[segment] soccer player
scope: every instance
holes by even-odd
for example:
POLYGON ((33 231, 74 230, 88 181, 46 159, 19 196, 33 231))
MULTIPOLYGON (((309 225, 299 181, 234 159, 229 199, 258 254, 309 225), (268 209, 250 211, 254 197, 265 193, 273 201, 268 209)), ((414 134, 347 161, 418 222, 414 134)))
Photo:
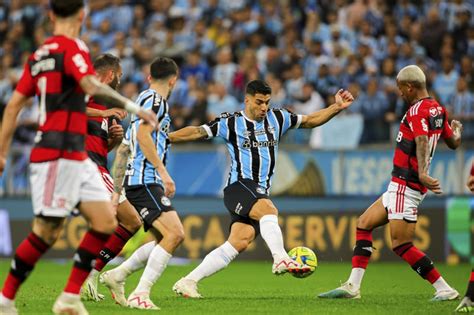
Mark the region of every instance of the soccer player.
MULTIPOLYGON (((91 96, 87 105, 86 112, 88 116, 88 129, 85 148, 90 159, 97 164, 100 174, 111 198, 114 189, 113 180, 109 172, 107 165, 107 156, 108 152, 114 149, 122 142, 123 134, 123 128, 116 120, 126 118, 126 112, 118 108, 113 108, 107 109, 107 106, 99 104, 95 101, 91 96)), ((93 269, 84 283, 81 292, 82 299, 98 301, 102 300, 104 296, 98 292, 97 284, 100 271, 104 268, 107 263, 118 255, 126 243, 136 232, 141 226, 141 221, 136 211, 124 197, 117 209, 117 218, 119 222, 118 226, 114 232, 110 237, 100 252, 93 269)), ((100 81, 108 85, 115 90, 119 87, 122 74, 120 59, 110 54, 104 54, 97 57, 93 65, 100 81)))
POLYGON ((115 162, 114 180, 116 193, 121 193, 121 183, 124 182, 126 197, 139 213, 144 223, 145 230, 151 229, 156 238, 156 242, 151 242, 137 250, 145 253, 140 261, 135 262, 135 255, 118 267, 102 274, 101 278, 106 286, 110 289, 113 297, 118 304, 140 309, 160 309, 150 300, 150 292, 153 285, 161 275, 166 267, 174 251, 184 241, 184 230, 178 215, 169 198, 173 198, 175 191, 175 184, 165 168, 167 152, 169 147, 168 134, 171 120, 168 113, 169 107, 167 101, 176 83, 178 76, 178 67, 172 59, 160 57, 153 61, 150 67, 150 88, 140 94, 137 101, 142 108, 154 110, 158 118, 159 130, 155 131, 148 125, 142 123, 132 116, 132 121, 127 131, 126 142, 119 147, 117 157, 120 161, 115 162), (126 300, 124 293, 124 285, 125 279, 129 274, 142 266, 143 258, 148 260, 144 271, 138 285, 126 300), (125 171, 123 148, 129 145, 131 153, 128 159, 128 167, 125 171), (125 173, 126 177, 122 180, 125 173))
POLYGON ((189 126, 169 134, 172 143, 219 137, 224 138, 231 160, 231 170, 227 186, 224 190, 224 203, 231 216, 230 234, 226 242, 208 254, 200 265, 173 286, 173 291, 185 297, 201 298, 196 286, 200 280, 222 270, 260 234, 270 250, 273 257, 272 272, 277 275, 288 273, 302 273, 309 272, 309 267, 299 264, 291 259, 284 247, 282 234, 278 221, 278 210, 269 198, 269 191, 276 161, 280 139, 289 129, 312 128, 322 125, 353 103, 353 97, 349 92, 340 90, 335 96, 336 102, 328 107, 308 115, 296 115, 284 109, 270 109, 271 89, 265 81, 255 80, 246 84, 245 109, 240 112, 222 114, 217 119, 201 126, 189 126))
MULTIPOLYGON (((474 312, 474 268, 472 268, 470 276, 468 286, 466 293, 464 297, 461 301, 460 303, 455 310, 457 312, 461 312, 465 313, 474 312)), ((470 190, 470 191, 474 193, 474 163, 473 163, 471 168, 470 175, 468 179, 467 186, 470 190)))
POLYGON ((422 70, 417 65, 409 65, 400 70, 397 76, 397 84, 402 97, 410 106, 401 122, 393 162, 392 178, 387 191, 360 216, 357 223, 356 240, 352 260, 352 271, 348 280, 338 288, 318 296, 322 298, 360 298, 360 286, 372 252, 372 230, 388 223, 390 228, 393 251, 403 259, 422 277, 431 283, 436 291, 432 301, 451 300, 457 298, 459 294, 456 290, 449 286, 434 266, 430 258, 413 245, 413 241, 419 206, 425 196, 428 189, 437 194, 441 194, 442 190, 438 179, 432 178, 429 174, 429 167, 435 151, 438 140, 441 136, 452 150, 460 146, 462 126, 460 122, 453 120, 450 125, 448 121, 448 114, 445 108, 429 96, 426 87, 426 78, 422 70))
POLYGON ((98 254, 117 225, 109 196, 97 171, 97 166, 88 158, 84 147, 87 124, 85 94, 91 95, 95 98, 116 107, 124 108, 155 125, 156 119, 154 113, 141 110, 139 106, 125 98, 97 79, 86 45, 78 39, 82 21, 85 15, 83 0, 50 0, 51 11, 50 16, 54 24, 54 35, 46 40, 30 57, 26 63, 20 80, 5 110, 0 138, 0 176, 4 169, 18 114, 29 98, 35 95, 39 97, 40 110, 39 127, 35 145, 31 153, 30 162, 33 209, 35 215, 31 232, 16 250, 11 269, 5 280, 0 296, 0 313, 17 314, 14 299, 20 286, 31 272, 38 260, 54 243, 62 229, 64 220, 76 206, 90 224, 90 228, 85 234, 74 256, 74 265, 65 288, 54 304, 53 309, 54 314, 88 314, 78 295, 82 284, 87 277, 98 254))

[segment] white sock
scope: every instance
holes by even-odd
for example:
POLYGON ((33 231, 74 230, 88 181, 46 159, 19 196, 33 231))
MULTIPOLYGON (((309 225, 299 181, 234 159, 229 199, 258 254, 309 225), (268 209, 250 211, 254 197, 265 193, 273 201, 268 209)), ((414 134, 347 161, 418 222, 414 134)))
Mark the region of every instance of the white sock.
POLYGON ((443 278, 444 277, 440 277, 432 284, 436 291, 437 292, 447 290, 452 290, 452 289, 448 284, 443 278))
POLYGON ((349 277, 348 282, 352 284, 356 289, 359 289, 361 285, 362 280, 365 272, 365 269, 363 268, 353 268, 349 277))
POLYGON ((278 219, 277 215, 265 215, 259 220, 261 235, 271 252, 275 263, 280 260, 286 258, 290 258, 284 248, 283 242, 283 238, 280 226, 278 224, 278 219))
POLYGON ((14 300, 12 300, 6 297, 1 293, 0 294, 0 305, 9 306, 14 304, 14 300))
POLYGON ((197 282, 204 278, 209 276, 223 269, 239 254, 237 250, 227 241, 224 244, 207 254, 203 261, 191 272, 184 278, 193 280, 197 282))
POLYGON ((99 275, 99 271, 95 269, 92 269, 88 277, 91 279, 93 279, 98 273, 99 275))
POLYGON ((140 247, 125 261, 121 265, 114 269, 115 274, 118 281, 123 281, 132 273, 142 268, 146 265, 148 258, 150 255, 156 244, 155 240, 145 244, 140 247))
POLYGON ((167 252, 158 244, 153 249, 148 259, 148 261, 144 271, 140 279, 139 283, 134 292, 150 292, 151 288, 161 275, 168 263, 172 255, 167 252))

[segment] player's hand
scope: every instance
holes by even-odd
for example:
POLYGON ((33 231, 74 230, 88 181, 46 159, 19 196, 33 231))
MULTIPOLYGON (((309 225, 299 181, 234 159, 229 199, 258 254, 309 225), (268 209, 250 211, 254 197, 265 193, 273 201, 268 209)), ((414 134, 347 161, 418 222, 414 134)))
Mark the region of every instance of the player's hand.
POLYGON ((115 215, 117 214, 118 204, 119 206, 120 193, 118 193, 114 191, 112 195, 111 203, 112 203, 113 210, 115 215))
POLYGON ((456 135, 456 136, 460 136, 462 132, 463 128, 463 126, 461 122, 457 120, 452 120, 450 125, 453 131, 456 135))
POLYGON ((335 98, 336 103, 340 108, 342 110, 348 108, 352 103, 354 101, 354 97, 353 96, 350 92, 346 90, 341 89, 336 93, 335 98))
POLYGON ((127 115, 127 111, 124 110, 119 108, 112 108, 102 111, 102 117, 105 118, 114 117, 114 116, 121 120, 125 119, 127 115))
POLYGON ((136 115, 141 119, 145 122, 143 123, 150 124, 155 130, 157 127, 157 117, 155 113, 149 110, 146 110, 140 109, 138 113, 136 115))
POLYGON ((419 176, 419 180, 426 188, 430 190, 436 194, 442 194, 443 192, 441 188, 439 180, 432 177, 427 174, 420 174, 419 176))
POLYGON ((167 173, 162 175, 164 175, 165 176, 161 176, 164 186, 165 190, 165 196, 169 198, 173 198, 175 194, 176 189, 175 184, 171 177, 167 173))
POLYGON ((467 182, 467 187, 468 187, 470 191, 474 193, 474 176, 472 175, 470 175, 467 182))
POLYGON ((1 155, 0 156, 0 176, 2 176, 4 170, 6 165, 6 158, 1 155))
POLYGON ((111 127, 110 125, 108 132, 110 138, 115 140, 116 139, 122 139, 124 134, 124 132, 123 127, 119 124, 117 122, 114 118, 112 121, 111 127))

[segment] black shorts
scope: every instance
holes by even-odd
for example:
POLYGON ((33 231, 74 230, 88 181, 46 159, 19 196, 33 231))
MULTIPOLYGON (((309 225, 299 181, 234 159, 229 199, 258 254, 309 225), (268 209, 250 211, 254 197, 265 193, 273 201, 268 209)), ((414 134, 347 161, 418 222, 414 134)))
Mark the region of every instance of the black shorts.
POLYGON ((126 199, 131 203, 139 214, 143 221, 145 230, 146 231, 150 228, 155 220, 160 216, 162 212, 175 211, 175 210, 171 203, 170 199, 165 196, 163 188, 159 185, 136 185, 132 186, 125 186, 126 199))
POLYGON ((249 213, 256 202, 260 199, 268 199, 269 197, 266 193, 266 189, 260 186, 252 180, 248 179, 241 179, 227 186, 224 190, 224 203, 231 216, 231 227, 233 223, 238 222, 250 225, 255 229, 256 236, 260 233, 259 222, 250 218, 249 213))

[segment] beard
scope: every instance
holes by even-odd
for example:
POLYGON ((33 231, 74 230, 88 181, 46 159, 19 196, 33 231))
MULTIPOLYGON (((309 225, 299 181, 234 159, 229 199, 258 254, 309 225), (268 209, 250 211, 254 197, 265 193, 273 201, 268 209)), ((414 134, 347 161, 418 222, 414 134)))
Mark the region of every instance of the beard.
POLYGON ((109 83, 109 85, 112 89, 117 90, 117 89, 119 85, 119 80, 118 76, 115 75, 113 80, 109 83))

